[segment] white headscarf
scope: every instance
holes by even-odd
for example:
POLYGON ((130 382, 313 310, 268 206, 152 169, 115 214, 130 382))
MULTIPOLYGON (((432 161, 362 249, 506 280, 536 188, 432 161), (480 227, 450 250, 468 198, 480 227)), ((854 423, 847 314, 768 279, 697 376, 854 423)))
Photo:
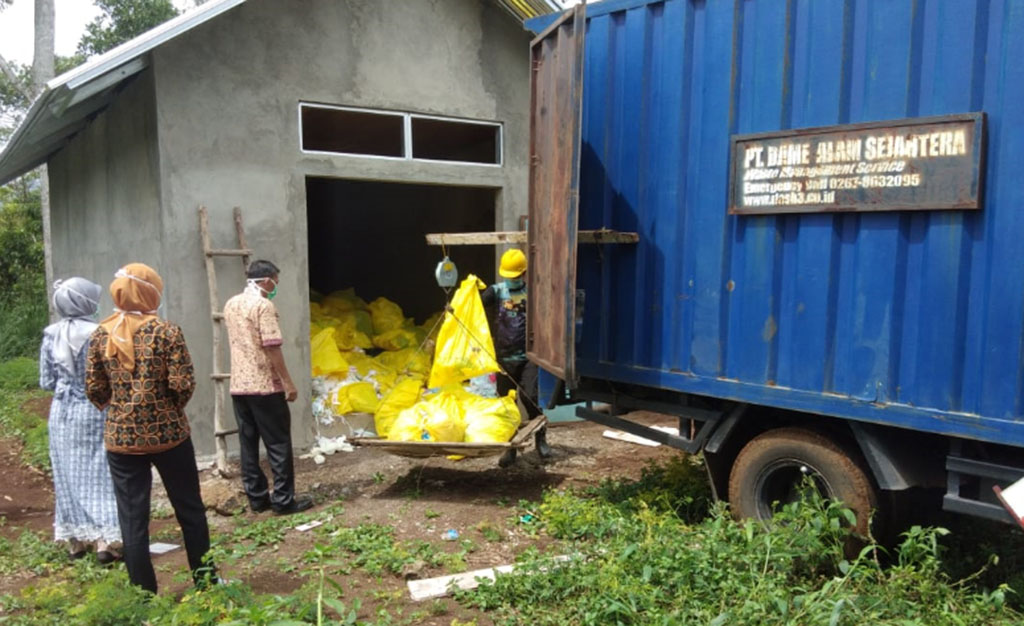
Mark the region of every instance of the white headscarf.
POLYGON ((91 334, 97 325, 93 317, 98 310, 102 289, 99 285, 80 277, 75 277, 65 280, 59 280, 54 283, 53 305, 56 311, 61 315, 62 319, 46 329, 47 333, 53 336, 53 354, 55 361, 63 366, 70 373, 75 374, 78 354, 88 341, 91 334))

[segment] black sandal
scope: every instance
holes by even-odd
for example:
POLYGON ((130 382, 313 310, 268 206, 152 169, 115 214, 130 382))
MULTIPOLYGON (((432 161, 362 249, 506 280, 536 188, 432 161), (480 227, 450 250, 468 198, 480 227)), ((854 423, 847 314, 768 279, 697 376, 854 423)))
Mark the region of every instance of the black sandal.
POLYGON ((121 555, 115 552, 108 550, 101 550, 96 553, 97 561, 102 565, 108 565, 120 559, 121 555))

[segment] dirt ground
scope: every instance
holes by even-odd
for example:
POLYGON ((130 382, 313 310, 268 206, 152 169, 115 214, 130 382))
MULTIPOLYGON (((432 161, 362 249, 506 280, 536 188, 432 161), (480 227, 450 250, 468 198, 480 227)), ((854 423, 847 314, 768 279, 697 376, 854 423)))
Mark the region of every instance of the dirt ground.
MULTIPOLYGON (((444 458, 409 459, 366 448, 332 454, 320 466, 310 459, 296 459, 297 491, 311 494, 318 505, 310 512, 314 514, 334 503, 343 502, 342 523, 351 527, 368 522, 394 526, 398 540, 424 540, 453 552, 460 542, 442 542, 441 534, 453 528, 462 539, 471 539, 477 548, 465 557, 468 570, 511 563, 526 546, 542 544, 544 539, 532 536, 519 520, 517 504, 522 500, 537 501, 545 489, 590 486, 610 477, 638 477, 641 469, 651 461, 679 453, 667 447, 650 447, 603 438, 605 427, 587 422, 551 424, 548 437, 554 456, 543 462, 530 445, 511 468, 498 468, 496 456, 452 462, 444 458), (481 530, 484 526, 498 530, 501 540, 488 539, 481 530)), ((24 528, 48 530, 53 520, 53 493, 49 478, 20 464, 16 442, 0 441, 0 460, 6 468, 0 492, 1 535, 13 538, 24 528)), ((247 582, 257 593, 289 593, 307 581, 299 557, 314 545, 315 533, 289 530, 280 544, 257 557, 225 566, 223 572, 228 578, 247 582), (281 571, 284 560, 298 565, 289 574, 281 571)), ((206 469, 200 475, 212 531, 230 532, 240 519, 257 521, 273 514, 238 513, 245 503, 239 479, 227 480, 206 469)), ((397 576, 370 577, 357 571, 338 582, 363 601, 362 614, 372 615, 376 607, 408 613, 425 607, 410 600, 404 578, 397 576)), ((187 587, 180 579, 185 566, 184 550, 153 557, 162 594, 181 594, 187 587)), ((153 540, 180 543, 180 534, 173 516, 159 514, 150 527, 153 540)), ((437 624, 449 624, 454 616, 467 620, 475 616, 448 599, 448 613, 435 619, 437 624)), ((0 594, 13 592, 31 582, 31 575, 0 581, 0 594)), ((421 565, 407 572, 405 578, 427 578, 452 573, 421 565)), ((654 414, 634 414, 633 419, 648 424, 674 425, 671 418, 654 414)), ((161 488, 154 489, 154 510, 170 512, 161 488)))

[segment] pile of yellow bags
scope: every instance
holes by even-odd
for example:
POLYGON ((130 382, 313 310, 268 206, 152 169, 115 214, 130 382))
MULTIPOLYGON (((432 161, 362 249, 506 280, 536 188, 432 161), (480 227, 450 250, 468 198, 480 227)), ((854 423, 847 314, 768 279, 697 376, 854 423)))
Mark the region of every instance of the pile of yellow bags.
POLYGON ((389 440, 400 441, 471 442, 502 442, 510 440, 520 425, 521 418, 516 403, 514 389, 507 397, 485 398, 467 392, 458 385, 453 385, 401 411, 388 429, 386 436, 389 440))
POLYGON ((483 442, 509 441, 518 428, 521 420, 513 392, 502 398, 487 398, 467 392, 462 386, 468 379, 499 370, 489 328, 479 293, 485 285, 471 274, 461 285, 452 300, 450 313, 438 313, 418 327, 411 318, 405 318, 400 306, 382 297, 367 304, 350 289, 334 292, 311 304, 312 374, 332 384, 322 386, 330 396, 321 400, 337 415, 353 412, 373 413, 377 435, 394 441, 483 442), (436 342, 433 358, 421 349, 430 335, 436 342), (376 348, 384 351, 372 357, 363 351, 376 348))

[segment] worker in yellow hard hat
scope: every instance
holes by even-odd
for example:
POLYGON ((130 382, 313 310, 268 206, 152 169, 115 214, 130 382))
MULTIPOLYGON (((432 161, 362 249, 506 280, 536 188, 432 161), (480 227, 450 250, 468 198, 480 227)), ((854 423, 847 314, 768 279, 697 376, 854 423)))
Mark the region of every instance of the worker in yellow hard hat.
MULTIPOLYGON (((527 259, 522 250, 513 248, 503 253, 498 272, 503 280, 485 289, 481 295, 485 307, 493 308, 492 321, 492 331, 497 359, 502 370, 497 379, 498 394, 503 396, 518 386, 517 395, 519 406, 530 420, 541 415, 538 398, 538 367, 526 358, 527 303, 527 288, 526 281, 527 259)), ((543 459, 551 456, 551 450, 546 440, 546 427, 536 432, 535 441, 538 453, 543 459)), ((498 461, 503 467, 511 464, 516 459, 516 451, 513 447, 498 461)))

